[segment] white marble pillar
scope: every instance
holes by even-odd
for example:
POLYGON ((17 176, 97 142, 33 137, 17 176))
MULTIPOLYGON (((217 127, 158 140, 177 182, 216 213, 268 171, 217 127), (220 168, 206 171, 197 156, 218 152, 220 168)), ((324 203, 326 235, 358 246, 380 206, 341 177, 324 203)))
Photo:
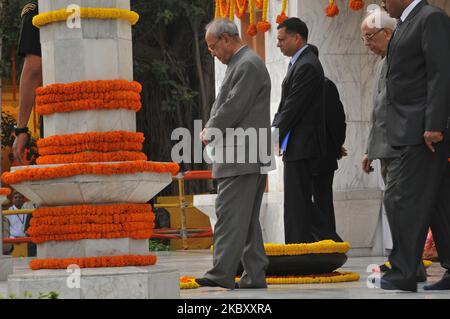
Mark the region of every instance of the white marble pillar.
MULTIPOLYGON (((119 19, 98 20, 94 19, 82 19, 82 28, 68 28, 65 21, 46 25, 40 28, 43 68, 43 79, 44 85, 92 80, 110 80, 121 79, 133 81, 132 36, 130 22, 119 19)), ((136 116, 134 111, 122 109, 104 111, 81 111, 66 113, 57 113, 44 116, 45 127, 44 131, 45 137, 55 135, 90 132, 103 132, 119 130, 136 132, 136 116)), ((68 5, 77 5, 81 7, 114 8, 130 9, 130 0, 40 0, 39 5, 40 13, 67 8, 68 5)))

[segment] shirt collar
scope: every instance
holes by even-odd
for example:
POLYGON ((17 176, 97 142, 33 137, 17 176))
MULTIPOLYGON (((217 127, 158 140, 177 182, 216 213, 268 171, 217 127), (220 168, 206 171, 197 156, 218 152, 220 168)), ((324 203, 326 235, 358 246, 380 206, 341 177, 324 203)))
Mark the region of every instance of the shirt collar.
POLYGON ((422 0, 414 0, 403 12, 400 18, 403 23, 409 15, 413 10, 422 0))
POLYGON ((308 46, 309 45, 307 45, 303 46, 301 49, 300 48, 297 52, 291 59, 290 63, 292 64, 290 65, 294 65, 300 56, 308 46))

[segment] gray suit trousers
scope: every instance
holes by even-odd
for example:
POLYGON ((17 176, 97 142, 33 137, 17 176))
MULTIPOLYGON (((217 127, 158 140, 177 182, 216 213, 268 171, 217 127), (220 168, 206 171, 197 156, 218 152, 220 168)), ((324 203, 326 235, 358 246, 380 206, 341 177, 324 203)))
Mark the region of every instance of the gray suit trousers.
POLYGON ((214 244, 213 261, 213 267, 206 273, 204 277, 231 289, 235 287, 235 278, 240 260, 244 268, 244 272, 239 283, 240 288, 266 288, 265 271, 268 265, 268 259, 265 254, 261 228, 259 220, 261 203, 268 176, 257 173, 217 179, 218 185, 218 195, 216 201, 216 212, 218 219, 214 231, 213 240, 214 244))
POLYGON ((391 230, 394 243, 394 247, 389 258, 393 269, 385 275, 386 279, 400 283, 415 282, 418 267, 421 263, 421 258, 429 226, 431 226, 441 264, 445 269, 450 270, 450 171, 448 160, 448 150, 450 146, 449 142, 441 142, 435 145, 436 152, 432 153, 424 144, 420 145, 402 147, 400 161, 394 171, 396 177, 387 190, 385 196, 386 207, 390 218, 391 230), (391 186, 394 190, 390 191, 391 186))

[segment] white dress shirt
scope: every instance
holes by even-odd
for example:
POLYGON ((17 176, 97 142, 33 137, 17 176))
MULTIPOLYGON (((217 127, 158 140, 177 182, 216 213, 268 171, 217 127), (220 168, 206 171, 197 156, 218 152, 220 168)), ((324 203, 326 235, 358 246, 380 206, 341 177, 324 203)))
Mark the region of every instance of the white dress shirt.
POLYGON ((403 23, 409 15, 413 10, 422 0, 414 0, 403 12, 400 18, 403 23))

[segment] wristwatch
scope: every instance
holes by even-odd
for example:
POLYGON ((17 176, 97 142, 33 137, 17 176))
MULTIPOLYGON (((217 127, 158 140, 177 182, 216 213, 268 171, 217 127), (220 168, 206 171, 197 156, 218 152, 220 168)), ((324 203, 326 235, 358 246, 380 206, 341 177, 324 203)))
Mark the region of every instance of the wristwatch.
POLYGON ((28 127, 25 127, 21 128, 15 127, 14 130, 16 136, 17 136, 23 133, 28 133, 29 131, 28 127))

